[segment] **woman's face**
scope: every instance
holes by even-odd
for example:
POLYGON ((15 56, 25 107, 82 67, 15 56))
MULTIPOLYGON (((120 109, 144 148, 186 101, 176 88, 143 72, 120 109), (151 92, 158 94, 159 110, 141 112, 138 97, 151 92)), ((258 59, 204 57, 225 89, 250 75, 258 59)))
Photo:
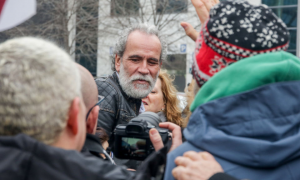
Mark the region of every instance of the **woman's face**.
POLYGON ((165 108, 165 107, 163 99, 163 95, 161 87, 161 81, 159 77, 157 80, 154 88, 147 97, 142 99, 142 101, 144 105, 146 111, 154 112, 158 112, 165 108))

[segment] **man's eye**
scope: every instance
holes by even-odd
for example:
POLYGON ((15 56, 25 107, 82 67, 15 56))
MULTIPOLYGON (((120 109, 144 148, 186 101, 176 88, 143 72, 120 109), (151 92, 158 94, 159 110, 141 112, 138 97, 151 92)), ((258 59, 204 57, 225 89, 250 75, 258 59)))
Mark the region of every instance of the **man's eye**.
POLYGON ((135 62, 139 60, 137 59, 130 59, 135 62))
POLYGON ((158 64, 158 62, 154 61, 150 61, 149 64, 154 65, 158 64))
POLYGON ((156 92, 154 91, 150 92, 153 94, 156 92))

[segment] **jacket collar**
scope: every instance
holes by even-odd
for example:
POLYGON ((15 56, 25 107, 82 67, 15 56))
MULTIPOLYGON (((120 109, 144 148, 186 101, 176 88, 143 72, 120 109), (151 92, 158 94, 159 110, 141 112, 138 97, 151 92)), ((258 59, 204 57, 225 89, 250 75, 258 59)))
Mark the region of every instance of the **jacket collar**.
POLYGON ((91 152, 91 151, 97 153, 99 156, 99 153, 103 153, 103 148, 100 141, 98 139, 95 135, 89 134, 87 132, 86 136, 86 140, 84 146, 84 148, 91 152))
POLYGON ((115 163, 113 160, 107 153, 103 148, 101 142, 100 142, 98 137, 92 134, 88 134, 87 132, 86 136, 86 140, 83 148, 85 151, 89 151, 92 154, 98 157, 101 157, 100 154, 101 153, 105 155, 107 160, 109 160, 112 164, 116 164, 115 163))

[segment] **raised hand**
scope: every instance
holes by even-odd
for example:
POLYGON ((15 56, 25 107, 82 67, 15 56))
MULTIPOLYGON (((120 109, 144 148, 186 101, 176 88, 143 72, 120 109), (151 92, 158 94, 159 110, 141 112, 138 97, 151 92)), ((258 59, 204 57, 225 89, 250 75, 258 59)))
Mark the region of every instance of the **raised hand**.
MULTIPOLYGON (((201 23, 201 25, 203 25, 209 17, 209 12, 211 8, 212 7, 218 3, 219 3, 219 0, 191 0, 192 3, 196 11, 201 23)), ((193 26, 186 22, 182 22, 180 23, 183 28, 184 28, 186 35, 190 37, 192 40, 196 41, 197 37, 199 33, 193 28, 193 26)))

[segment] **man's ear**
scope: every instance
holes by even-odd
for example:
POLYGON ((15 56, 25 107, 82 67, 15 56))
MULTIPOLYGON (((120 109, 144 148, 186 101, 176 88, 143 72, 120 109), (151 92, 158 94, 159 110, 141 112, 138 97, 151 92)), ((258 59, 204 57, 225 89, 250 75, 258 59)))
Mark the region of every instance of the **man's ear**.
POLYGON ((162 65, 162 60, 160 60, 160 68, 162 65))
POLYGON ((119 73, 120 69, 121 61, 121 57, 120 56, 116 54, 115 57, 115 68, 118 73, 119 73))
POLYGON ((89 116, 87 122, 87 133, 91 134, 95 134, 96 132, 98 118, 99 108, 100 110, 99 106, 95 106, 97 107, 94 107, 89 116))
POLYGON ((67 122, 67 127, 70 131, 72 134, 77 135, 79 126, 79 121, 78 123, 79 119, 78 116, 80 109, 80 99, 81 98, 77 97, 72 101, 69 111, 69 114, 67 122))

